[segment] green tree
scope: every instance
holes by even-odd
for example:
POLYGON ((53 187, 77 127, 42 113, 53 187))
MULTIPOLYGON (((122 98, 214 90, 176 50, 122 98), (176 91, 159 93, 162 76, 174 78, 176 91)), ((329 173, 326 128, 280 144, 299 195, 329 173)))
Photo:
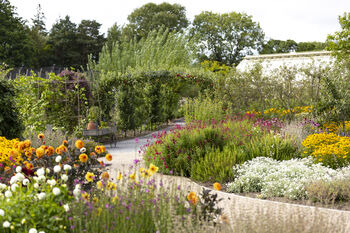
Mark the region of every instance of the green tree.
POLYGON ((314 41, 315 42, 302 42, 298 43, 297 47, 296 52, 311 51, 320 51, 325 49, 326 47, 326 43, 322 42, 318 42, 314 41))
POLYGON ((15 9, 8 0, 0 0, 0 63, 5 63, 12 67, 17 66, 28 66, 32 65, 33 49, 32 42, 30 38, 28 33, 29 29, 21 18, 17 16, 15 9))
POLYGON ((189 25, 189 21, 186 17, 186 12, 185 7, 178 4, 170 4, 165 2, 160 4, 150 3, 146 4, 141 7, 134 10, 128 17, 129 23, 124 30, 124 34, 125 34, 131 39, 136 35, 138 39, 147 36, 150 31, 161 29, 159 28, 164 27, 170 31, 180 31, 185 28, 189 25))
POLYGON ((339 60, 348 59, 350 58, 350 12, 346 13, 345 12, 343 16, 339 16, 339 22, 341 27, 341 31, 336 32, 332 35, 328 35, 327 41, 328 45, 326 49, 332 51, 334 56, 339 60))
POLYGON ((268 54, 281 53, 285 53, 294 52, 297 48, 298 44, 293 40, 286 40, 286 41, 270 39, 263 45, 262 50, 260 53, 261 54, 268 54))
POLYGON ((98 60, 98 56, 100 52, 105 41, 104 36, 102 33, 101 35, 99 29, 100 31, 101 24, 94 20, 82 20, 77 29, 78 35, 77 41, 78 47, 78 52, 80 52, 80 61, 77 62, 81 65, 85 67, 88 62, 88 56, 91 55, 92 60, 98 60))
POLYGON ((112 27, 108 29, 106 41, 106 45, 108 49, 109 52, 112 53, 112 50, 116 43, 119 46, 122 40, 122 31, 120 27, 119 27, 116 22, 112 27))
POLYGON ((244 13, 238 13, 234 12, 222 14, 218 14, 206 11, 196 16, 195 17, 191 31, 191 34, 194 38, 196 35, 198 42, 198 54, 201 61, 206 60, 213 60, 221 62, 227 65, 237 65, 245 55, 252 54, 253 50, 260 50, 263 43, 264 34, 259 24, 253 21, 252 17, 244 13))
POLYGON ((63 19, 59 19, 52 27, 49 37, 48 43, 50 44, 54 57, 53 61, 56 65, 65 67, 74 66, 79 66, 80 57, 80 53, 78 49, 78 36, 77 27, 75 23, 71 22, 70 18, 68 15, 63 19))

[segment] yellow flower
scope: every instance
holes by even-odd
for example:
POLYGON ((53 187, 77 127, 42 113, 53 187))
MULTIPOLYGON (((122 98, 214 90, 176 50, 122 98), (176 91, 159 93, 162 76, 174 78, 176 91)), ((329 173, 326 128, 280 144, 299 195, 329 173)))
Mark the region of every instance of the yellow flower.
POLYGON ((58 155, 62 154, 62 152, 59 146, 58 148, 57 146, 56 150, 56 154, 60 154, 58 155))
POLYGON ((108 155, 107 153, 105 157, 107 161, 112 161, 112 157, 113 158, 111 154, 108 153, 108 155))
POLYGON ((62 145, 68 145, 68 141, 67 140, 63 140, 62 143, 62 145))
POLYGON ((96 184, 98 189, 102 190, 104 186, 102 181, 98 181, 96 184))
POLYGON ((89 194, 85 192, 83 193, 82 194, 82 198, 86 201, 88 201, 90 198, 90 194, 89 194))
POLYGON ((96 146, 95 149, 96 153, 98 154, 102 153, 102 150, 100 146, 96 146))
POLYGON ((151 163, 149 168, 149 172, 153 175, 154 174, 158 171, 158 167, 157 167, 151 163))
POLYGON ((99 199, 96 197, 94 197, 92 202, 95 204, 97 204, 99 199))
POLYGON ((104 145, 102 145, 101 147, 100 145, 101 151, 103 154, 106 150, 104 145))
POLYGON ((88 158, 87 154, 84 153, 79 155, 79 160, 84 163, 87 162, 88 158))
POLYGON ((131 178, 129 179, 135 180, 136 178, 136 177, 135 173, 132 173, 129 177, 131 178))
POLYGON ((119 199, 119 197, 117 195, 113 197, 112 202, 114 203, 118 203, 119 199))
POLYGON ((38 135, 38 139, 43 140, 44 138, 44 134, 41 133, 38 135))
POLYGON ((121 180, 123 177, 122 173, 120 172, 118 172, 117 180, 121 180))
POLYGON ((33 164, 29 163, 26 163, 26 168, 30 170, 32 170, 34 168, 33 164))
POLYGON ((84 145, 84 144, 82 140, 77 140, 75 143, 76 148, 80 149, 85 146, 84 145))
POLYGON ((59 147, 62 152, 67 152, 67 150, 68 150, 66 146, 62 145, 59 146, 59 147))
POLYGON ((214 189, 218 191, 222 190, 221 189, 221 184, 217 182, 213 184, 214 189))
POLYGON ((195 205, 196 205, 199 199, 195 193, 194 192, 190 192, 187 196, 188 201, 192 204, 195 205))
POLYGON ((107 184, 107 189, 110 190, 116 190, 117 186, 115 183, 109 182, 107 184))
POLYGON ((88 171, 85 177, 88 182, 92 182, 94 179, 95 175, 93 173, 89 172, 88 171))
POLYGON ((48 149, 46 149, 45 153, 49 156, 53 155, 55 151, 55 149, 51 146, 49 146, 48 149))
POLYGON ((40 149, 39 147, 36 151, 36 155, 39 159, 40 158, 44 155, 45 152, 44 149, 40 147, 40 149))

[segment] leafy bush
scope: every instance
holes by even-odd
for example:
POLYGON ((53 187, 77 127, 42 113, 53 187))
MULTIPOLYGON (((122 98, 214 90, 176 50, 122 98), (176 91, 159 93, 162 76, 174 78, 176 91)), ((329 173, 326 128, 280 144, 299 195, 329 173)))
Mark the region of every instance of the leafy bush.
POLYGON ((237 153, 240 153, 236 150, 233 150, 231 147, 225 146, 221 152, 219 148, 208 152, 207 152, 202 160, 197 161, 193 163, 191 171, 191 178, 195 180, 213 182, 218 182, 225 183, 234 180, 234 174, 232 168, 237 162, 237 153))
POLYGON ((15 138, 20 137, 23 130, 23 125, 20 119, 19 112, 16 107, 15 100, 16 99, 14 87, 11 82, 5 78, 6 72, 2 70, 2 68, 0 65, 0 135, 11 139, 15 138))
POLYGON ((346 202, 350 200, 350 186, 349 179, 334 179, 336 180, 326 181, 322 181, 322 180, 311 182, 312 183, 305 185, 305 189, 309 198, 315 202, 320 202, 326 204, 333 204, 336 202, 346 202))

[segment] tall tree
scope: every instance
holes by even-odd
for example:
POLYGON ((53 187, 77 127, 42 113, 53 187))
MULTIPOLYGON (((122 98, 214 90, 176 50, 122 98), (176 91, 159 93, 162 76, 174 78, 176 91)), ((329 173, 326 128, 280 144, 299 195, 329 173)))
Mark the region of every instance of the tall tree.
POLYGON ((100 31, 101 24, 94 20, 82 20, 77 29, 78 33, 78 39, 77 41, 78 47, 80 54, 80 59, 79 64, 83 66, 85 66, 88 62, 88 56, 91 55, 93 60, 98 60, 98 55, 101 50, 105 40, 103 34, 100 34, 99 29, 100 31))
POLYGON ((196 16, 195 17, 191 31, 192 36, 197 37, 199 53, 198 53, 200 60, 215 60, 223 63, 227 65, 237 65, 245 55, 251 54, 255 50, 260 51, 263 43, 264 34, 259 24, 253 21, 252 17, 244 13, 238 13, 234 12, 222 14, 218 14, 206 11, 196 16))
POLYGON ((8 0, 0 0, 0 63, 5 63, 12 67, 17 66, 28 66, 32 65, 33 49, 32 42, 28 34, 29 30, 24 21, 19 17, 18 17, 14 7, 13 7, 8 0))
POLYGON ((287 53, 296 51, 298 44, 293 40, 286 40, 286 41, 270 39, 265 43, 264 44, 262 48, 261 54, 265 54, 282 53, 287 53))
POLYGON ((137 36, 137 40, 148 35, 148 33, 154 30, 157 30, 162 27, 170 30, 168 31, 180 31, 185 28, 189 25, 189 21, 186 17, 186 12, 185 7, 178 4, 170 4, 165 2, 160 4, 150 3, 146 4, 141 7, 134 10, 128 17, 129 24, 124 28, 124 34, 128 34, 127 35, 132 38, 134 34, 137 36))
POLYGON ((42 34, 45 35, 47 35, 46 27, 45 22, 45 18, 46 18, 44 13, 43 12, 40 4, 38 4, 37 11, 33 18, 31 19, 32 21, 33 27, 32 25, 32 30, 36 30, 42 34))
POLYGON ((106 44, 109 52, 112 53, 112 50, 115 44, 116 43, 120 44, 122 39, 122 31, 120 27, 119 27, 116 22, 112 27, 108 29, 106 41, 106 44))
POLYGON ((326 43, 324 42, 319 42, 313 41, 315 42, 299 42, 297 48, 296 52, 311 51, 320 51, 325 49, 326 47, 326 43))
POLYGON ((57 21, 52 27, 49 37, 49 43, 53 52, 54 57, 53 61, 55 65, 65 67, 74 66, 78 67, 80 59, 80 54, 78 50, 78 45, 77 41, 78 37, 77 27, 75 23, 71 22, 70 17, 67 15, 66 17, 57 21))
POLYGON ((336 57, 339 60, 350 59, 350 12, 346 13, 345 12, 343 16, 339 16, 339 22, 341 27, 341 31, 336 32, 332 35, 329 35, 327 39, 328 46, 327 47, 328 50, 333 51, 333 53, 336 57))

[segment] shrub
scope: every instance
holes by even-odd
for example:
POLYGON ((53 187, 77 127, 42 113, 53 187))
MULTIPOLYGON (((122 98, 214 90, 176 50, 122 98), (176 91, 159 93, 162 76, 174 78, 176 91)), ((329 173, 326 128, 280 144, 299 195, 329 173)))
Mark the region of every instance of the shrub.
POLYGON ((16 97, 14 88, 11 82, 5 78, 6 72, 2 71, 2 67, 0 65, 0 135, 11 139, 20 137, 23 130, 24 129, 21 121, 20 120, 19 112, 16 107, 15 100, 16 97))
POLYGON ((237 162, 237 157, 238 150, 235 150, 230 147, 225 146, 221 152, 219 148, 208 152, 207 152, 202 160, 197 161, 193 163, 191 171, 191 178, 195 180, 202 181, 217 182, 225 183, 234 180, 234 173, 232 168, 237 162))

